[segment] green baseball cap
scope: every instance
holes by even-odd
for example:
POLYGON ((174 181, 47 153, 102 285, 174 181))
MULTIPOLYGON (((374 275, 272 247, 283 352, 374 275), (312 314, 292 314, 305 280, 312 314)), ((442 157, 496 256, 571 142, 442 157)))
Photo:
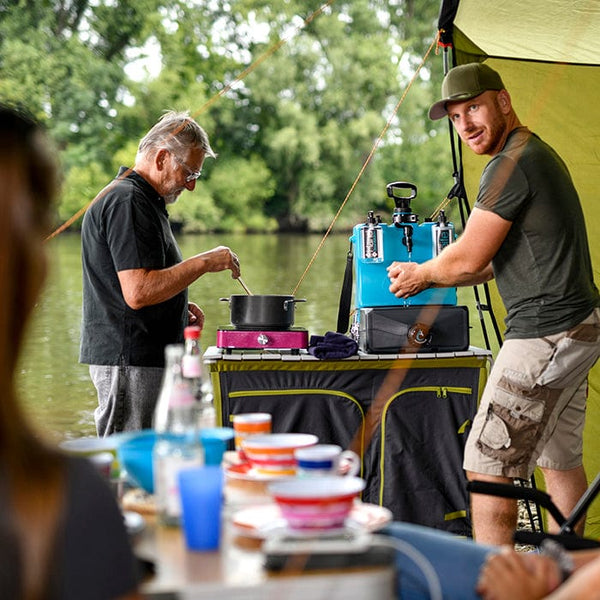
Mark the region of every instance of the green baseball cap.
POLYGON ((429 111, 429 117, 433 120, 438 120, 447 115, 446 103, 451 102, 459 102, 473 98, 489 90, 500 90, 506 89, 499 74, 484 63, 470 63, 452 68, 446 75, 442 84, 442 99, 432 105, 429 111))

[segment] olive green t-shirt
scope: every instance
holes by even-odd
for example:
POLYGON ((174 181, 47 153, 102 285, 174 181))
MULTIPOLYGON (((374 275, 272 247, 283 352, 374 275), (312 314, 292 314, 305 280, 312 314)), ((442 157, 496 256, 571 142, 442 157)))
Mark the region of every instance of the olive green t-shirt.
POLYGON ((566 165, 553 149, 525 127, 520 127, 511 132, 503 149, 487 165, 482 175, 476 204, 476 208, 492 211, 513 224, 492 263, 499 291, 507 310, 505 338, 530 338, 553 334, 568 329, 583 320, 600 302, 600 298, 594 282, 584 218, 578 196, 566 165))

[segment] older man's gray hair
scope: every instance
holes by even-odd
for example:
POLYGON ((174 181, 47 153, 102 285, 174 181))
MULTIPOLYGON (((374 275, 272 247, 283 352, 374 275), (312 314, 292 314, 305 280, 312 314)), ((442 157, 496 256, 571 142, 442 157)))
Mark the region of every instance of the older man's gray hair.
POLYGON ((137 154, 138 157, 144 156, 150 151, 157 151, 162 148, 166 149, 179 156, 185 149, 198 147, 202 149, 207 157, 217 158, 210 145, 208 136, 202 127, 190 116, 188 111, 183 112, 167 111, 140 141, 137 154))

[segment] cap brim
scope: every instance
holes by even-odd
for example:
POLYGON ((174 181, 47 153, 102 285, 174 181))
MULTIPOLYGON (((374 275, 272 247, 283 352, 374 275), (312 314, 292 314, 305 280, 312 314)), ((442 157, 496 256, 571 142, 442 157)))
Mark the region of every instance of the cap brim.
POLYGON ((478 91, 474 93, 468 93, 458 94, 451 97, 440 100, 432 105, 429 111, 429 117, 433 120, 438 120, 447 115, 447 104, 450 102, 460 102, 474 98, 475 98, 485 92, 482 91, 478 91))
POLYGON ((447 112, 446 107, 447 100, 443 99, 435 103, 431 106, 428 114, 431 120, 438 120, 446 116, 447 116, 447 112))

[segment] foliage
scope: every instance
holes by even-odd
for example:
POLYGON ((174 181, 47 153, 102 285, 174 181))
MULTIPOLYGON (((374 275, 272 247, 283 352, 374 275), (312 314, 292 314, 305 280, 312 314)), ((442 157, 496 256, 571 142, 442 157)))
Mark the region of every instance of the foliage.
POLYGON ((185 194, 173 205, 169 207, 171 219, 182 223, 185 232, 194 233, 202 233, 219 231, 240 232, 272 232, 276 230, 276 222, 264 214, 264 202, 272 193, 273 179, 264 161, 259 157, 251 157, 247 160, 233 157, 221 166, 215 166, 213 176, 203 185, 198 185, 194 192, 185 194))
MULTIPOLYGON (((88 205, 95 197, 98 193, 110 180, 109 178, 98 163, 91 163, 86 166, 75 165, 68 172, 64 181, 62 199, 58 209, 58 216, 63 223, 83 207, 88 205)), ((74 224, 75 227, 81 225, 82 216, 74 224)))
POLYGON ((442 67, 433 54, 408 92, 395 117, 392 113, 435 36, 435 24, 439 4, 433 0, 338 0, 318 13, 319 4, 306 0, 100 0, 92 3, 87 0, 0 0, 0 100, 23 105, 46 123, 61 152, 66 181, 58 217, 65 220, 87 203, 115 174, 120 165, 133 166, 138 141, 165 109, 189 110, 209 133, 219 157, 217 162, 208 166, 194 193, 187 193, 168 210, 186 231, 323 231, 345 203, 335 227, 348 230, 371 209, 384 213, 393 209, 385 191, 387 182, 406 179, 419 185, 415 211, 427 217, 443 198, 453 181, 445 123, 431 123, 425 113, 438 93, 442 67), (149 69, 133 77, 133 67, 142 63, 149 69), (380 137, 389 119, 389 130, 380 137))

